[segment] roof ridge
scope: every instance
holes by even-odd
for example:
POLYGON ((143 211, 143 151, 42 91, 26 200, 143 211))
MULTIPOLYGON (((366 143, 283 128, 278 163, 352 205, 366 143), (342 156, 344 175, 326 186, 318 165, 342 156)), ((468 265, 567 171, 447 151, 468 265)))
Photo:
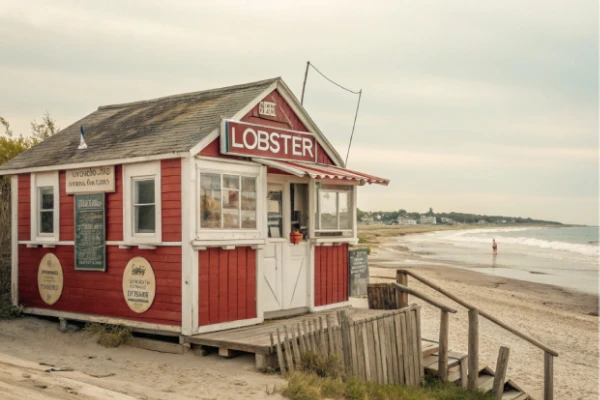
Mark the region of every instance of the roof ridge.
POLYGON ((281 77, 276 77, 258 81, 242 84, 210 89, 199 91, 180 94, 165 96, 152 99, 136 101, 124 103, 100 106, 99 105, 98 110, 102 110, 118 108, 128 106, 148 104, 159 101, 170 100, 177 100, 184 99, 202 94, 207 94, 212 92, 227 91, 237 90, 268 83, 271 83, 281 79, 281 77))

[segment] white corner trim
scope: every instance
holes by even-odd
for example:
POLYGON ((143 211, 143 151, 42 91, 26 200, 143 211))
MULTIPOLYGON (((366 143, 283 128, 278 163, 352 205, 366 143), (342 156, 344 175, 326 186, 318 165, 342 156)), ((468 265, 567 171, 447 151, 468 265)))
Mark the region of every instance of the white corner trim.
POLYGON ((195 233, 196 221, 195 213, 196 177, 196 161, 192 156, 182 161, 181 170, 181 214, 182 244, 181 253, 182 257, 181 270, 181 291, 182 331, 183 335, 191 335, 198 324, 198 300, 199 296, 198 271, 198 255, 194 250, 190 243, 195 233))
POLYGON ((155 245, 149 245, 139 244, 141 245, 137 245, 138 249, 143 250, 156 250, 157 246, 155 245))
POLYGON ((206 333, 219 331, 237 328, 254 325, 260 324, 264 322, 264 318, 253 318, 249 319, 239 320, 221 323, 203 326, 198 328, 197 333, 206 333))
POLYGON ((18 300, 19 296, 18 291, 18 176, 14 175, 11 178, 11 256, 11 296, 12 304, 16 306, 18 305, 18 300))
POLYGON ((128 319, 111 317, 88 314, 62 311, 51 309, 44 309, 32 307, 28 307, 23 310, 24 314, 29 314, 47 316, 62 318, 87 322, 94 322, 115 325, 122 325, 134 328, 146 329, 155 331, 172 332, 181 333, 181 328, 176 325, 170 325, 154 324, 129 320, 128 319))
POLYGON ((67 170, 91 167, 95 167, 115 165, 136 163, 159 160, 179 158, 188 157, 188 152, 183 152, 179 153, 175 152, 173 153, 161 154, 157 155, 108 160, 56 165, 18 169, 4 170, 0 172, 0 176, 7 175, 21 174, 25 173, 50 171, 67 170))
POLYGON ((338 308, 347 307, 351 305, 350 301, 346 301, 344 302, 336 303, 327 305, 314 307, 314 306, 309 308, 310 312, 317 312, 330 310, 338 308))

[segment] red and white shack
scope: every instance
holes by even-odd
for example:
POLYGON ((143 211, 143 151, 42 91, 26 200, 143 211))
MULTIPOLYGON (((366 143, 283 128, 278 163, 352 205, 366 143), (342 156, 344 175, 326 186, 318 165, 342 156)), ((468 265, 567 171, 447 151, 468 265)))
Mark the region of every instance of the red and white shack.
POLYGON ((346 169, 341 158, 282 80, 277 78, 247 84, 130 103, 104 106, 0 167, 0 175, 12 176, 12 302, 23 305, 26 313, 68 319, 126 325, 141 330, 188 335, 261 323, 264 319, 340 306, 348 303, 348 247, 357 243, 356 187, 373 183, 387 185, 388 180, 346 169))

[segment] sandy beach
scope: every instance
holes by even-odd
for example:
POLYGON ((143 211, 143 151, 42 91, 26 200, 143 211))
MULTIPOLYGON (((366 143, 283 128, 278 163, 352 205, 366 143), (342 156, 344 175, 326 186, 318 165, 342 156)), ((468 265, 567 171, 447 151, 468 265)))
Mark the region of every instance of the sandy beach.
MULTIPOLYGON (((559 353, 554 362, 555 399, 598 399, 598 297, 558 287, 486 275, 477 272, 440 265, 423 259, 420 255, 411 253, 404 247, 396 244, 393 238, 399 235, 437 230, 433 227, 411 227, 379 228, 370 226, 360 230, 363 241, 371 246, 370 265, 371 282, 388 282, 395 277, 395 269, 399 267, 411 269, 463 299, 538 340, 559 353)), ((484 319, 480 317, 480 365, 489 365, 494 369, 500 345, 510 347, 508 375, 536 398, 542 398, 543 388, 543 351, 484 319)), ((409 285, 458 310, 450 319, 450 350, 467 353, 467 310, 417 281, 409 278, 409 285)), ((409 302, 421 304, 423 315, 423 337, 437 340, 439 332, 439 310, 411 296, 409 302)))

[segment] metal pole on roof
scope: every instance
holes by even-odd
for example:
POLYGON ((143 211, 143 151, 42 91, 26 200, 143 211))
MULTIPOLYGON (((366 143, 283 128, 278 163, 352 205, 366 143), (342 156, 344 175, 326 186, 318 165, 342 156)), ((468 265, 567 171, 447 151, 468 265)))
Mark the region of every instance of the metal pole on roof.
POLYGON ((307 61, 306 69, 305 72, 304 79, 301 96, 301 105, 303 105, 303 101, 304 97, 306 84, 310 65, 310 61, 307 61))

